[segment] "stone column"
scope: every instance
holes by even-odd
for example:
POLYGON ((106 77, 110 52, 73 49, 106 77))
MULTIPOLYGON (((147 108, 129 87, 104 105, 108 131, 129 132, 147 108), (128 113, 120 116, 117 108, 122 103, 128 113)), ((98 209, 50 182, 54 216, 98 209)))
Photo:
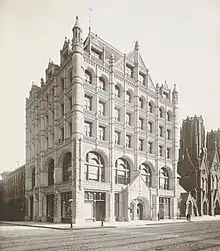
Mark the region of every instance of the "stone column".
POLYGON ((72 137, 73 141, 72 146, 72 201, 72 220, 74 224, 77 224, 84 221, 83 211, 84 199, 84 193, 82 185, 82 176, 84 172, 83 159, 83 152, 84 118, 84 80, 83 82, 84 74, 84 65, 83 52, 82 35, 82 31, 79 25, 77 16, 76 22, 73 28, 72 51, 73 51, 72 60, 72 74, 73 78, 72 83, 72 98, 73 104, 72 127, 72 137))
POLYGON ((45 194, 42 194, 42 222, 46 222, 47 220, 47 199, 45 194))
POLYGON ((43 195, 42 197, 42 192, 39 192, 39 196, 38 209, 38 220, 41 221, 42 221, 43 211, 43 203, 42 199, 43 195))
POLYGON ((159 183, 160 175, 159 158, 159 86, 157 83, 156 88, 156 99, 155 112, 156 116, 155 131, 155 166, 156 174, 155 172, 156 180, 156 197, 155 206, 156 216, 155 214, 156 219, 159 212, 159 189, 160 191, 159 183))
POLYGON ((173 174, 174 194, 172 206, 173 206, 173 213, 172 218, 177 218, 178 207, 177 198, 178 194, 177 193, 177 173, 178 155, 178 141, 179 137, 178 120, 178 93, 176 89, 176 85, 175 84, 172 94, 173 110, 173 153, 172 157, 173 157, 172 161, 173 169, 173 174))
POLYGON ((55 199, 54 208, 55 206, 54 211, 55 213, 54 218, 54 222, 61 222, 61 195, 62 194, 58 193, 56 195, 55 193, 54 201, 55 199))
POLYGON ((109 210, 110 212, 109 217, 109 221, 114 223, 115 219, 115 201, 114 186, 115 182, 114 171, 114 164, 115 160, 114 155, 114 104, 115 106, 114 99, 114 92, 115 88, 114 83, 114 57, 115 56, 111 55, 109 65, 110 63, 109 92, 109 156, 110 184, 109 203, 109 210))

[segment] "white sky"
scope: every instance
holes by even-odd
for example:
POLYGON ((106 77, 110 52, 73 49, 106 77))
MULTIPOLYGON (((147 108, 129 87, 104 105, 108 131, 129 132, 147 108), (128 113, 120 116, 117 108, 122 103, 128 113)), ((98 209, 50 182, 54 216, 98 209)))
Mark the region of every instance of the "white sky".
POLYGON ((220 86, 220 0, 116 0, 95 0, 91 1, 75 0, 0 0, 0 73, 1 79, 0 83, 1 91, 0 105, 1 119, 0 127, 1 135, 1 162, 0 171, 15 169, 18 161, 20 166, 25 163, 25 100, 28 96, 32 81, 39 85, 40 79, 44 74, 50 57, 55 63, 59 63, 59 55, 65 36, 71 39, 72 35, 72 27, 75 22, 75 15, 79 16, 84 39, 88 32, 88 10, 92 7, 92 31, 125 53, 130 52, 133 48, 135 39, 139 41, 141 53, 146 65, 149 69, 154 82, 162 83, 166 80, 170 87, 177 83, 180 100, 180 119, 196 114, 203 116, 207 130, 220 128, 220 115, 218 111, 219 106, 220 86))

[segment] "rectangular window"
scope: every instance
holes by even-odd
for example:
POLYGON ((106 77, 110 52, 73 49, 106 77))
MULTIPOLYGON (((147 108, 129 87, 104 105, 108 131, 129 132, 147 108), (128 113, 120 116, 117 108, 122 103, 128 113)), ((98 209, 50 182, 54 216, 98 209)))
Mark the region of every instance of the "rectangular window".
POLYGON ((129 65, 126 65, 126 75, 132 78, 133 78, 133 67, 129 65))
POLYGON ((161 156, 163 156, 163 148, 160 144, 159 147, 159 156, 163 157, 161 156))
POLYGON ((153 143, 152 142, 148 142, 148 151, 151 155, 153 152, 153 143))
POLYGON ((120 110, 117 108, 115 108, 115 119, 116 121, 120 121, 120 110))
POLYGON ((167 140, 170 140, 171 138, 171 130, 169 129, 167 129, 167 140))
POLYGON ((126 113, 126 123, 127 125, 131 125, 131 114, 130 113, 126 113))
POLYGON ((138 79, 141 84, 145 85, 145 75, 141 73, 139 73, 138 79))
POLYGON ((93 97, 85 96, 84 103, 84 108, 88 110, 92 110, 92 98, 93 97))
POLYGON ((105 104, 103 102, 99 102, 99 114, 104 116, 105 114, 105 104))
POLYGON ((61 104, 61 116, 64 116, 64 104, 61 104))
POLYGON ((96 50, 92 48, 91 51, 91 56, 92 56, 98 59, 101 59, 101 53, 96 50))
POLYGON ((119 86, 116 85, 115 88, 115 97, 121 98, 120 97, 120 90, 119 86))
POLYGON ((120 145, 120 132, 115 131, 114 135, 115 143, 115 144, 120 145))
POLYGON ((153 133, 153 123, 152 122, 148 122, 148 129, 149 133, 153 133))
POLYGON ((140 118, 139 119, 139 127, 142 131, 144 128, 144 119, 140 118))
POLYGON ((130 135, 126 135, 126 146, 127 148, 131 148, 131 136, 130 135))
POLYGON ((170 158, 171 149, 169 148, 167 148, 167 159, 171 159, 170 158))
POLYGON ((139 150, 142 151, 143 151, 143 141, 144 143, 143 139, 139 139, 139 150))
POLYGON ((62 142, 64 139, 64 127, 63 127, 61 128, 60 129, 60 137, 59 141, 62 142))
POLYGON ((159 126, 159 133, 160 137, 163 137, 163 127, 161 126, 159 126))
POLYGON ((71 123, 70 121, 69 126, 70 138, 72 135, 72 121, 71 123))
POLYGON ((92 135, 92 123, 88 122, 85 122, 84 125, 84 131, 85 135, 91 137, 92 135))
POLYGON ((105 127, 101 127, 100 125, 99 130, 99 139, 104 141, 105 139, 105 127))
POLYGON ((71 112, 72 109, 72 97, 69 97, 69 106, 71 112))

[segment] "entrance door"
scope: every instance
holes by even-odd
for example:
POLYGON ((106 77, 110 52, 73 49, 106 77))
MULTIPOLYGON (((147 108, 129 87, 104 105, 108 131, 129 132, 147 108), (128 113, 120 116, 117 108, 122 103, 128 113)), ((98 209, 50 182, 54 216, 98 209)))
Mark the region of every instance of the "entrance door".
POLYGON ((105 201, 96 201, 96 221, 100 221, 105 218, 105 201))
POLYGON ((34 220, 33 217, 33 204, 34 202, 33 197, 30 197, 30 220, 34 220))
POLYGON ((137 220, 142 220, 143 218, 143 204, 142 203, 138 203, 137 206, 137 220))
POLYGON ((220 215, 220 206, 218 201, 216 201, 215 209, 214 212, 215 210, 214 214, 216 215, 220 215))
POLYGON ((47 195, 47 221, 52 222, 53 222, 54 214, 54 196, 52 193, 51 195, 47 195))

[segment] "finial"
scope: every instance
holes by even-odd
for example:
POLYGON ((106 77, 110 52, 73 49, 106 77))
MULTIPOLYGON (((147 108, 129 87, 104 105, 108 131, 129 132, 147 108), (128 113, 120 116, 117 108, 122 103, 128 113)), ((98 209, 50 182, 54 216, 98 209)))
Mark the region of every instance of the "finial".
POLYGON ((67 37, 65 35, 65 43, 67 41, 67 37))
POLYGON ((156 87, 157 88, 159 88, 159 84, 157 82, 156 87))
POLYGON ((138 50, 139 49, 139 45, 137 40, 135 43, 135 49, 138 50))
POLYGON ((78 20, 79 20, 78 16, 76 16, 76 21, 74 27, 75 28, 80 28, 78 20))
POLYGON ((92 15, 92 10, 93 9, 89 8, 89 34, 91 33, 91 29, 92 15))

